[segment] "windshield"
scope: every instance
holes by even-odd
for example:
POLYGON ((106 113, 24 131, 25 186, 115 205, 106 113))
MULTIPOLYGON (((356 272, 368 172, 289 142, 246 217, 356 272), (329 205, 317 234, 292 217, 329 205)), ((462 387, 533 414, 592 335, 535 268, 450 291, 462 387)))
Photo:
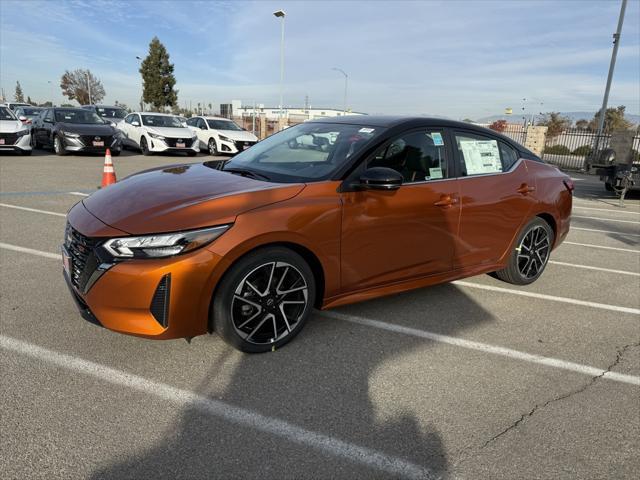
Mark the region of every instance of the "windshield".
POLYGON ((329 179, 332 173, 373 141, 384 129, 379 127, 374 128, 357 125, 318 123, 302 123, 271 136, 236 156, 224 166, 224 170, 242 169, 252 172, 276 182, 303 182, 329 179))
POLYGON ((13 113, 9 108, 5 107, 0 107, 0 120, 15 120, 13 113))
POLYGON ((147 126, 162 127, 183 128, 182 124, 178 118, 173 116, 151 115, 142 115, 142 121, 143 125, 147 126))
POLYGON ((126 110, 118 108, 114 108, 96 107, 97 112, 101 117, 109 119, 124 119, 127 114, 126 110))
POLYGON ((207 125, 208 123, 209 128, 213 129, 222 130, 241 131, 243 129, 232 121, 222 120, 207 120, 207 125))
POLYGON ((29 108, 21 107, 17 112, 19 111, 22 115, 29 116, 35 116, 39 114, 41 110, 40 108, 29 108))
POLYGON ((55 121, 60 122, 78 124, 104 124, 104 121, 97 115, 91 111, 81 109, 67 110, 55 109, 55 121))

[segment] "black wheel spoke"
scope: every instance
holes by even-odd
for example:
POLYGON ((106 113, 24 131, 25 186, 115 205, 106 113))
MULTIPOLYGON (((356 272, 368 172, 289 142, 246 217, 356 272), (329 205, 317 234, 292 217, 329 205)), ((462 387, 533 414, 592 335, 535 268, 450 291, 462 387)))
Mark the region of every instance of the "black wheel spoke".
POLYGON ((535 278, 542 270, 546 263, 550 249, 550 241, 548 233, 545 228, 538 226, 534 226, 524 236, 519 247, 517 257, 517 263, 520 274, 527 279, 535 278))

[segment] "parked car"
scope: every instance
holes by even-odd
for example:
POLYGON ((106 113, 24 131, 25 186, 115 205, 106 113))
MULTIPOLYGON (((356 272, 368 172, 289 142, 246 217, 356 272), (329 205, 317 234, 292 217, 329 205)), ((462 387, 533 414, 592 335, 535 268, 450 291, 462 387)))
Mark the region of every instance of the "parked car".
POLYGON ((39 116, 39 115, 43 109, 42 107, 34 107, 30 106, 26 107, 23 106, 16 108, 15 113, 16 117, 24 124, 31 124, 35 118, 39 116))
POLYGON ((6 102, 1 106, 7 106, 10 110, 14 111, 18 108, 22 106, 28 107, 32 105, 22 102, 6 102))
POLYGON ((200 149, 208 151, 210 155, 229 154, 233 155, 245 150, 255 144, 259 140, 255 135, 245 130, 232 121, 224 118, 214 117, 196 116, 187 120, 187 125, 197 134, 199 141, 200 149))
POLYGON ((0 151, 10 151, 20 153, 23 155, 31 155, 32 150, 30 130, 29 126, 22 123, 8 107, 4 106, 0 106, 0 151))
POLYGON ((63 253, 65 277, 84 318, 116 331, 153 339, 188 338, 214 331, 235 347, 248 352, 265 352, 284 345, 300 331, 314 308, 328 308, 488 272, 509 283, 526 285, 540 278, 554 249, 564 240, 569 230, 573 185, 569 177, 507 137, 490 130, 460 122, 438 119, 364 116, 308 121, 277 133, 234 157, 219 171, 210 162, 164 167, 140 172, 95 193, 70 209, 63 253), (309 135, 336 137, 329 150, 291 148, 291 141, 309 135))
POLYGON ((150 155, 156 152, 183 152, 190 156, 195 156, 199 150, 197 138, 194 132, 182 124, 177 116, 169 114, 146 112, 135 112, 126 116, 123 122, 119 123, 118 127, 124 134, 126 146, 142 150, 143 155, 150 155))
POLYGON ((57 155, 64 155, 71 152, 104 153, 108 147, 114 157, 121 153, 123 136, 119 130, 93 112, 82 108, 47 108, 33 121, 32 132, 32 143, 35 148, 52 147, 57 155))
POLYGON ((101 117, 109 121, 112 126, 116 127, 127 115, 127 111, 121 107, 117 106, 95 105, 85 105, 81 108, 93 111, 101 117))

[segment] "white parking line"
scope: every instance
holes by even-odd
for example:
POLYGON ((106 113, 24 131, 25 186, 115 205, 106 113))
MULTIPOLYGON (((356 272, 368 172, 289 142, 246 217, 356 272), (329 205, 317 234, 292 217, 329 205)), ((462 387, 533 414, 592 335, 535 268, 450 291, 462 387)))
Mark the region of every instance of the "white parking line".
POLYGON ((598 368, 534 354, 488 344, 440 334, 366 318, 349 315, 334 311, 320 311, 319 314, 326 317, 402 334, 447 344, 454 346, 503 356, 515 359, 570 371, 594 377, 599 376, 614 381, 635 385, 640 385, 640 377, 626 374, 611 372, 598 368))
POLYGON ((19 206, 10 204, 0 203, 0 207, 4 207, 9 208, 26 211, 38 213, 51 215, 55 216, 66 217, 66 214, 55 212, 48 211, 19 206))
POLYGON ((565 262, 549 260, 549 264, 585 269, 610 273, 626 275, 635 276, 640 276, 640 273, 623 270, 612 269, 590 266, 585 265, 575 264, 565 262))
POLYGON ((68 192, 69 194, 79 196, 87 197, 90 195, 85 193, 72 191, 73 192, 68 192))
POLYGON ((599 220, 615 222, 624 223, 636 224, 640 224, 640 221, 625 220, 609 218, 598 217, 584 216, 576 215, 572 215, 572 218, 579 218, 584 219, 599 220))
POLYGON ((512 289, 458 280, 451 283, 465 287, 485 290, 534 298, 589 307, 593 308, 637 315, 640 315, 640 309, 593 302, 570 298, 538 293, 527 291, 512 289))
POLYGON ((585 207, 574 205, 573 208, 574 209, 597 211, 615 213, 625 214, 640 215, 640 212, 630 211, 625 211, 621 209, 620 210, 608 209, 599 208, 585 207))
POLYGON ((617 231, 602 230, 598 229, 593 229, 578 227, 571 226, 570 229, 571 230, 587 231, 594 232, 602 233, 613 234, 628 236, 635 236, 640 237, 640 234, 629 233, 617 231))
POLYGON ((394 477, 414 479, 432 479, 436 477, 426 468, 389 455, 300 427, 286 421, 273 417, 269 417, 248 409, 242 408, 189 391, 151 380, 93 362, 51 350, 0 334, 0 347, 7 350, 74 372, 90 376, 109 383, 139 391, 166 400, 182 408, 195 408, 206 414, 219 418, 229 423, 252 429, 282 438, 293 443, 370 467, 394 477))
POLYGON ((564 241, 561 245, 568 245, 581 246, 591 248, 604 249, 609 250, 626 252, 639 254, 640 250, 634 249, 627 249, 615 247, 611 247, 591 244, 587 244, 568 241, 564 241))
POLYGON ((58 260, 61 259, 61 254, 56 254, 48 252, 18 246, 1 242, 0 243, 0 248, 7 250, 39 256, 58 260))

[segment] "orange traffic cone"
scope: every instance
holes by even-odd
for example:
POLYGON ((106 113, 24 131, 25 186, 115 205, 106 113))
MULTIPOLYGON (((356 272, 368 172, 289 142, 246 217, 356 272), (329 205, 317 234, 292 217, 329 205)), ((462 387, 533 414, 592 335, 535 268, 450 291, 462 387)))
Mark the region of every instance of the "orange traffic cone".
POLYGON ((116 182, 116 178, 115 171, 112 161, 110 150, 107 148, 105 155, 104 167, 103 172, 101 188, 108 186, 116 182))

